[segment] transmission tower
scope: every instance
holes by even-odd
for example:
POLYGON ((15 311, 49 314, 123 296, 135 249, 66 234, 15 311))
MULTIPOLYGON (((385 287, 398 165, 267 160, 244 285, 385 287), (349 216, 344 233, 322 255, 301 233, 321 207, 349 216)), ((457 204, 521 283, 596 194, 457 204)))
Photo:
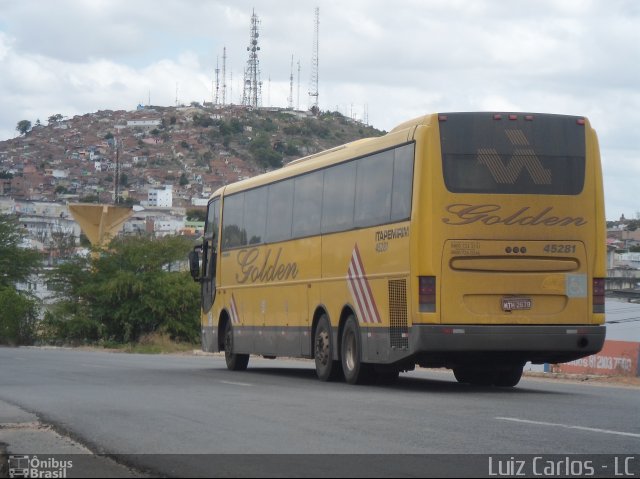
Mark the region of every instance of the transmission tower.
POLYGON ((313 40, 312 55, 311 68, 310 89, 309 93, 310 99, 310 110, 318 110, 318 90, 319 54, 319 7, 315 7, 314 35, 313 40))
POLYGON ((259 20, 254 10, 251 17, 250 40, 247 50, 249 54, 244 76, 244 86, 242 104, 248 106, 256 108, 260 106, 261 100, 261 88, 262 84, 260 80, 260 73, 258 55, 260 48, 258 45, 259 31, 258 33, 259 20))

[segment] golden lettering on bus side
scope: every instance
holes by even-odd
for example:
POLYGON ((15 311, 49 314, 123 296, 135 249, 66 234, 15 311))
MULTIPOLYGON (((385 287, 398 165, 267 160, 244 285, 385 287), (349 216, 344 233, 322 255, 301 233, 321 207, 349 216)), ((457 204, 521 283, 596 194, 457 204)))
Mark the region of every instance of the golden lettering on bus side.
POLYGON ((277 280, 281 281, 296 278, 298 273, 298 268, 297 263, 293 262, 289 263, 283 263, 280 259, 282 252, 282 248, 279 248, 275 256, 272 249, 267 249, 262 260, 260 258, 260 251, 257 247, 250 249, 244 249, 239 251, 237 257, 238 264, 241 272, 236 274, 236 281, 240 284, 262 282, 272 282, 277 280))
POLYGON ((554 207, 547 207, 539 211, 535 211, 529 206, 525 206, 511 213, 502 213, 502 209, 501 205, 489 204, 474 205, 470 204, 451 204, 446 207, 446 212, 452 216, 442 218, 443 223, 451 225, 466 225, 476 223, 482 223, 486 225, 529 226, 570 226, 568 225, 581 226, 587 224, 587 220, 579 216, 574 217, 568 216, 556 216, 552 214, 554 207))

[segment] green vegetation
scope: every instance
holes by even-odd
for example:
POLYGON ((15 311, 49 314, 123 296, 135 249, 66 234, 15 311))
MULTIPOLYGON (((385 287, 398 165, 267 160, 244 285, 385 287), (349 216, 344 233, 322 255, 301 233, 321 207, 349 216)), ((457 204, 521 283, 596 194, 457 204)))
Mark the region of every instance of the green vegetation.
POLYGON ((19 283, 26 283, 29 278, 36 270, 40 261, 40 255, 36 252, 19 247, 24 234, 15 217, 0 214, 0 344, 29 344, 34 340, 38 309, 36 300, 26 292, 20 291, 15 286, 19 283))
POLYGON ((16 130, 23 136, 25 135, 31 130, 32 126, 31 122, 27 120, 22 120, 16 125, 16 130))
POLYGON ((43 338, 50 340, 62 340, 74 343, 136 343, 145 336, 156 333, 164 334, 174 341, 192 343, 199 338, 199 286, 193 282, 188 272, 177 271, 175 264, 185 258, 192 245, 190 241, 182 237, 166 237, 161 239, 143 238, 132 238, 118 239, 112 242, 109 250, 94 258, 77 258, 57 267, 50 276, 49 285, 57 294, 58 300, 54 308, 47 314, 43 323, 43 338))

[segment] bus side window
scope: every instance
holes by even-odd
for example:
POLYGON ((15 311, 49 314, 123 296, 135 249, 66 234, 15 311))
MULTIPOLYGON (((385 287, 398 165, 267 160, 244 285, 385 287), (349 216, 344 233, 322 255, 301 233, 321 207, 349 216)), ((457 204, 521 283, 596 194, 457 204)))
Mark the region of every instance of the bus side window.
POLYGON ((244 210, 243 219, 243 230, 245 231, 248 244, 260 244, 264 242, 266 225, 267 199, 267 187, 264 186, 254 189, 245 192, 244 210))
POLYGON ((268 190, 266 235, 265 240, 267 243, 287 240, 292 238, 293 193, 294 182, 290 179, 276 183, 270 185, 268 190))
POLYGON ((352 228, 353 223, 355 192, 354 186, 356 178, 356 162, 349 162, 327 168, 325 171, 322 201, 322 212, 321 233, 328 233, 346 230, 352 228))
POLYGON ((303 175, 295 178, 294 187, 293 219, 292 234, 293 238, 315 235, 320 233, 323 183, 323 171, 317 171, 312 173, 303 175))
POLYGON ((394 154, 392 149, 367 157, 357 160, 357 170, 354 225, 358 227, 365 227, 388 223, 391 216, 392 185, 393 179, 394 154))
POLYGON ((225 249, 246 245, 247 235, 243 228, 244 193, 239 193, 224 198, 223 215, 222 248, 225 249))
POLYGON ((395 154, 393 174, 393 187, 391 213, 391 221, 401 221, 409 218, 411 213, 413 175, 414 167, 415 145, 409 144, 395 150, 395 154))

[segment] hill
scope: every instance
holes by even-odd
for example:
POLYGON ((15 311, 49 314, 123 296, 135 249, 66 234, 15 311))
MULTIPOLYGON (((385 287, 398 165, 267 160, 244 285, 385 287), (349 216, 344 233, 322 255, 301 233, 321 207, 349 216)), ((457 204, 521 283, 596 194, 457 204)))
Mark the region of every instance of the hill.
POLYGON ((118 159, 121 195, 131 204, 146 200, 149 188, 173 184, 175 206, 190 206, 193 199, 207 197, 220 186, 279 167, 294 159, 358 139, 379 135, 383 132, 334 112, 321 113, 317 116, 304 112, 268 108, 253 109, 237 106, 214 108, 195 104, 189 107, 147 107, 132 111, 100 111, 67 119, 54 114, 46 126, 38 124, 24 136, 0 142, 0 195, 21 199, 44 201, 112 201, 118 159))

